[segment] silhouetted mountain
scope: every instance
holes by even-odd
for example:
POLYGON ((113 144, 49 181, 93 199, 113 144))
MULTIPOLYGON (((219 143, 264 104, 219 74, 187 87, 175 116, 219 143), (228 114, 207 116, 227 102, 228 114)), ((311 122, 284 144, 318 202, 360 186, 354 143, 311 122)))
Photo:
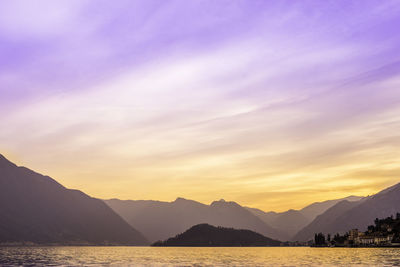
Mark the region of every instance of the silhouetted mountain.
POLYGON ((207 224, 198 224, 183 233, 176 236, 165 241, 160 241, 153 244, 153 246, 242 246, 280 246, 280 241, 274 240, 266 237, 258 233, 248 230, 238 230, 231 228, 217 227, 207 224))
POLYGON ((179 198, 173 202, 166 202, 147 200, 140 200, 136 201, 128 200, 124 201, 116 199, 108 200, 105 201, 111 208, 127 221, 130 225, 134 227, 144 234, 146 238, 152 242, 159 240, 163 240, 182 232, 191 226, 201 222, 205 222, 204 218, 208 207, 200 203, 193 201, 179 198))
POLYGON ((294 210, 292 209, 285 212, 278 213, 276 212, 265 212, 261 210, 252 208, 246 208, 250 211, 257 216, 266 223, 273 227, 281 232, 285 232, 290 239, 302 229, 306 226, 318 216, 337 203, 343 200, 356 201, 362 199, 362 197, 350 196, 345 198, 320 202, 316 202, 311 204, 300 210, 294 210))
POLYGON ((310 220, 310 222, 316 218, 316 217, 343 200, 346 200, 350 202, 358 201, 362 199, 363 199, 363 197, 355 196, 348 196, 350 197, 340 198, 342 199, 329 200, 320 202, 316 202, 311 204, 300 210, 301 213, 310 220))
POLYGON ((112 245, 143 245, 148 243, 145 238, 128 224, 102 201, 88 196, 80 191, 67 189, 48 176, 43 176, 24 167, 19 167, 9 161, 0 154, 0 243, 16 243, 57 244, 71 245, 75 244, 112 245))
POLYGON ((383 218, 400 212, 400 184, 397 184, 374 195, 356 202, 350 202, 342 201, 326 211, 325 213, 319 216, 309 225, 303 229, 296 235, 294 239, 299 240, 306 240, 311 238, 315 232, 329 233, 333 234, 338 233, 343 233, 351 229, 356 228, 362 231, 365 231, 368 225, 376 218, 383 218))
POLYGON ((306 225, 309 223, 309 219, 304 216, 300 211, 294 210, 289 210, 289 211, 282 213, 279 217, 275 219, 273 224, 271 225, 274 227, 280 229, 285 229, 288 234, 292 237, 294 235, 301 229, 306 225))
POLYGON ((172 202, 148 201, 141 200, 137 201, 127 200, 126 201, 114 199, 104 201, 130 224, 141 232, 151 241, 163 240, 182 232, 194 225, 201 223, 207 223, 218 226, 229 227, 240 229, 249 229, 255 231, 272 238, 285 240, 289 238, 285 233, 278 231, 267 224, 246 209, 234 202, 216 201, 209 205, 202 204, 194 201, 179 198, 172 202))
POLYGON ((273 222, 283 213, 278 213, 273 211, 265 212, 259 209, 255 208, 246 207, 247 209, 262 220, 266 223, 269 224, 273 224, 273 222))
POLYGON ((294 210, 289 210, 285 212, 280 213, 272 212, 264 212, 261 210, 252 208, 248 208, 251 212, 257 216, 266 223, 286 234, 288 240, 301 229, 310 222, 309 219, 304 216, 300 211, 294 210))
POLYGON ((218 201, 214 201, 210 206, 210 213, 207 222, 213 225, 236 228, 237 229, 248 229, 260 233, 264 235, 272 238, 286 241, 290 238, 284 231, 280 231, 272 227, 268 224, 264 222, 259 218, 245 208, 241 206, 235 202, 229 202, 222 200, 218 201))
POLYGON ((337 219, 340 216, 347 211, 360 204, 359 202, 352 202, 345 200, 343 200, 327 210, 322 214, 317 216, 314 220, 295 235, 291 240, 298 241, 305 241, 309 240, 313 238, 315 233, 329 233, 332 229, 337 227, 333 225, 337 219))

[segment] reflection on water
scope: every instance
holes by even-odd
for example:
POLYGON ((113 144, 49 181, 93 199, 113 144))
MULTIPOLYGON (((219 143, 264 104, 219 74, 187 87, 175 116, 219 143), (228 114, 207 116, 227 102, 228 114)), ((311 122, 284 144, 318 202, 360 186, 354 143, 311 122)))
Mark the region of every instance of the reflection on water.
POLYGON ((165 247, 0 247, 0 265, 41 265, 49 266, 62 265, 75 266, 80 265, 91 266, 107 265, 124 266, 128 265, 135 266, 164 266, 168 265, 177 266, 302 266, 339 266, 400 266, 400 249, 392 248, 308 248, 302 247, 290 248, 286 247, 268 248, 187 248, 165 247))

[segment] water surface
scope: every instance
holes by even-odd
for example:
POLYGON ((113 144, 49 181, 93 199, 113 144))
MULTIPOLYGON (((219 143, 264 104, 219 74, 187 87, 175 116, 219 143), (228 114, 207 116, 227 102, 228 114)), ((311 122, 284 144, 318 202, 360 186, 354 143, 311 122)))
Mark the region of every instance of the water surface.
POLYGON ((71 266, 111 266, 400 266, 400 249, 396 248, 317 248, 299 247, 291 248, 287 247, 249 248, 212 248, 142 247, 0 247, 0 266, 25 265, 54 266, 58 265, 71 266))

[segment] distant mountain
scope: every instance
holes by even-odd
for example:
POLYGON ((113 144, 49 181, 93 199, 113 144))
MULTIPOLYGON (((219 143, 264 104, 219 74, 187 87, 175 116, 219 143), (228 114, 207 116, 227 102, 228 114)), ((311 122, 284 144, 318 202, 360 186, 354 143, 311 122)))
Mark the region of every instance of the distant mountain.
POLYGON ((0 155, 0 243, 26 243, 45 244, 80 245, 144 245, 149 243, 140 233, 134 229, 102 201, 88 196, 80 191, 67 189, 48 176, 43 176, 24 167, 19 167, 7 160, 4 156, 0 155))
POLYGON ((160 241, 153 244, 153 246, 241 246, 239 247, 248 246, 279 246, 281 241, 274 240, 266 237, 258 233, 248 230, 238 230, 231 228, 217 227, 207 224, 198 224, 183 233, 176 236, 165 241, 160 241))
MULTIPOLYGON (((294 241, 305 241, 309 240, 313 238, 315 233, 320 233, 318 232, 326 233, 330 233, 337 226, 334 226, 336 219, 347 211, 361 204, 357 202, 352 202, 345 200, 343 200, 327 210, 321 215, 317 216, 314 220, 295 235, 292 239, 294 241)), ((351 229, 347 229, 346 231, 351 229)))
POLYGON ((287 237, 286 240, 290 240, 290 238, 294 235, 301 229, 311 221, 303 215, 300 211, 296 210, 289 210, 285 212, 280 213, 272 212, 264 212, 258 209, 248 208, 249 212, 250 211, 266 223, 278 230, 285 233, 287 237))
POLYGON ((245 207, 247 209, 262 220, 266 223, 269 224, 273 224, 274 222, 282 213, 278 213, 273 211, 266 212, 256 208, 245 207))
POLYGON ((287 241, 289 237, 285 231, 281 231, 276 229, 272 227, 267 223, 266 223, 249 211, 235 202, 221 200, 219 201, 214 201, 210 206, 210 216, 207 221, 208 223, 219 226, 236 228, 237 229, 248 229, 259 233, 271 238, 287 241))
POLYGON ((265 212, 261 210, 252 208, 246 208, 250 211, 257 216, 266 223, 270 225, 281 232, 285 232, 290 239, 302 229, 315 219, 319 215, 323 213, 337 203, 344 200, 353 201, 357 201, 363 198, 362 197, 354 196, 350 196, 345 198, 313 203, 300 210, 293 210, 293 209, 283 212, 279 213, 275 212, 265 212))
POLYGON ((294 210, 288 210, 290 211, 285 212, 275 219, 273 224, 271 225, 274 227, 280 229, 286 229, 286 231, 291 237, 299 231, 303 227, 309 223, 309 219, 304 216, 300 211, 294 210))
POLYGON ((264 222, 245 208, 234 202, 227 202, 223 200, 215 201, 210 205, 202 204, 194 201, 178 198, 172 202, 148 201, 139 200, 139 201, 111 199, 105 201, 109 206, 129 223, 141 232, 152 242, 165 239, 183 232, 191 226, 202 223, 206 223, 218 226, 229 227, 240 229, 248 229, 272 238, 286 240, 290 237, 284 233, 275 229, 264 222))
POLYGON ((129 224, 137 229, 144 234, 146 238, 152 242, 168 238, 182 232, 191 226, 203 222, 207 212, 208 206, 194 201, 179 198, 172 202, 166 202, 147 200, 140 200, 136 201, 128 200, 125 201, 116 199, 106 200, 105 203, 110 206, 113 210, 126 220, 129 224))
POLYGON ((311 221, 313 220, 319 215, 323 213, 330 208, 340 202, 344 200, 351 202, 359 201, 359 200, 363 199, 363 197, 357 196, 348 196, 350 197, 340 198, 342 199, 329 200, 320 202, 316 202, 311 204, 300 210, 301 213, 311 221))
POLYGON ((338 233, 343 233, 351 229, 356 228, 362 231, 365 231, 368 225, 376 218, 384 218, 397 213, 400 212, 400 183, 399 183, 380 192, 374 195, 356 202, 343 201, 338 203, 319 216, 310 224, 300 231, 293 239, 301 241, 311 239, 316 232, 329 233, 333 234, 338 233))

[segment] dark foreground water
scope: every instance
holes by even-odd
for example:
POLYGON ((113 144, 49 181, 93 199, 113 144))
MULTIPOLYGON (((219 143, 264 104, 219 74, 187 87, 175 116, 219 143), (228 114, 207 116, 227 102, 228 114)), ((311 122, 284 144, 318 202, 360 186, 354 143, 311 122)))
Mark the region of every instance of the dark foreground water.
POLYGON ((29 266, 144 266, 400 266, 400 248, 310 248, 302 247, 290 248, 286 247, 268 248, 188 248, 166 247, 0 247, 0 266, 16 266, 20 265, 29 266))

